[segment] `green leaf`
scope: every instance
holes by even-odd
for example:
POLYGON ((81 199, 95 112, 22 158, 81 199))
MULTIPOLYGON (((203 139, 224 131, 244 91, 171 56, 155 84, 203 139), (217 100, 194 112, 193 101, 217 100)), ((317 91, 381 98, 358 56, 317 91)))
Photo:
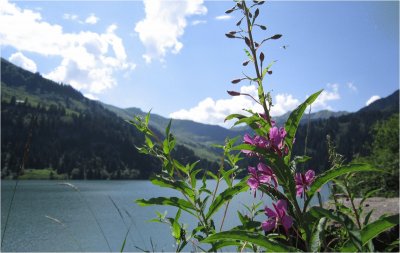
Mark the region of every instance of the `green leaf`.
POLYGON ((172 122, 172 120, 171 118, 165 130, 165 136, 168 138, 170 134, 170 130, 172 122))
POLYGON ((238 119, 247 118, 246 116, 239 114, 231 114, 227 116, 224 121, 230 120, 235 118, 238 119))
POLYGON ((179 240, 181 236, 181 228, 179 223, 179 219, 181 214, 181 209, 178 209, 178 211, 172 224, 172 236, 177 240, 179 240))
POLYGON ((355 224, 351 218, 347 215, 341 212, 337 211, 334 212, 320 207, 315 206, 311 208, 310 209, 308 213, 318 219, 325 218, 325 217, 335 221, 343 225, 347 232, 350 238, 351 243, 361 251, 362 246, 361 243, 361 236, 360 232, 355 224))
POLYGON ((293 252, 298 250, 292 247, 286 246, 284 244, 273 241, 266 237, 262 235, 257 233, 253 233, 245 231, 227 231, 218 233, 212 235, 201 241, 205 243, 211 243, 217 241, 227 242, 224 246, 234 245, 238 244, 230 244, 228 240, 233 240, 232 243, 235 243, 235 240, 240 240, 245 242, 249 242, 257 245, 263 247, 269 251, 278 252, 293 252))
POLYGON ((293 141, 295 137, 298 126, 305 109, 315 101, 322 91, 321 89, 320 91, 316 92, 306 99, 306 101, 301 104, 293 111, 291 113, 285 124, 285 129, 287 133, 286 138, 285 136, 285 141, 289 148, 289 154, 286 156, 290 158, 291 156, 290 154, 292 149, 293 141))
POLYGON ((372 214, 374 210, 373 208, 372 210, 370 210, 367 214, 364 219, 363 225, 366 226, 367 225, 372 214))
POLYGON ((325 218, 321 218, 318 223, 313 234, 312 233, 311 241, 310 246, 311 244, 311 251, 314 252, 320 252, 321 247, 324 240, 324 236, 325 226, 327 222, 327 219, 325 218))
POLYGON ((125 237, 122 245, 120 251, 122 253, 124 250, 128 234, 129 234, 131 227, 132 226, 130 226, 125 235, 125 237))
POLYGON ((250 52, 246 49, 244 49, 245 52, 249 59, 249 60, 253 62, 253 58, 250 52))
POLYGON ((218 211, 221 206, 228 201, 229 201, 236 195, 241 192, 248 190, 248 186, 246 180, 243 180, 231 188, 228 188, 222 192, 215 198, 214 202, 210 205, 208 213, 207 212, 206 219, 208 220, 214 213, 218 211))
MULTIPOLYGON (((365 226, 360 232, 361 236, 362 246, 366 245, 369 241, 377 236, 381 233, 388 229, 389 229, 399 224, 399 216, 398 214, 390 216, 384 217, 383 217, 365 226)), ((348 242, 341 248, 341 252, 353 252, 357 250, 350 242, 348 242)))
POLYGON ((271 62, 267 67, 265 67, 262 73, 262 78, 264 78, 266 74, 272 66, 276 61, 271 62))
POLYGON ((151 149, 154 147, 154 144, 151 140, 146 134, 145 136, 145 141, 148 147, 151 149))
POLYGON ((351 164, 329 170, 317 176, 311 186, 307 193, 308 198, 305 204, 307 207, 311 199, 317 190, 321 188, 324 184, 337 177, 345 174, 355 172, 370 171, 383 172, 380 170, 372 167, 371 165, 367 164, 351 164))
POLYGON ((155 175, 157 176, 151 176, 150 178, 150 182, 151 180, 152 184, 162 187, 164 187, 174 189, 179 191, 191 197, 195 196, 194 195, 194 193, 192 189, 183 181, 177 181, 164 177, 160 175, 155 175))
POLYGON ((195 209, 191 203, 185 200, 175 197, 169 197, 171 198, 163 197, 158 197, 156 198, 152 198, 147 200, 143 199, 139 199, 135 201, 138 205, 142 206, 159 205, 165 205, 174 206, 180 208, 185 211, 193 215, 194 215, 192 211, 195 210, 195 209))
POLYGON ((145 118, 145 124, 147 127, 149 123, 151 110, 147 113, 147 114, 145 118))

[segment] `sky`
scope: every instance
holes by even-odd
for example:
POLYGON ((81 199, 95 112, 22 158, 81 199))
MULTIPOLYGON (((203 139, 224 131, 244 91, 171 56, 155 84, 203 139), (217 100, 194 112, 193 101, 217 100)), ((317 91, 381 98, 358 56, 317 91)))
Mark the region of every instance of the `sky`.
MULTIPOLYGON (((230 97, 226 91, 233 90, 256 95, 257 87, 246 80, 232 85, 231 80, 254 74, 251 64, 243 68, 242 63, 247 57, 244 51, 245 45, 242 40, 226 38, 224 34, 235 29, 235 25, 241 17, 238 11, 226 16, 225 11, 234 5, 232 1, 179 0, 95 1, 14 1, 0 0, 0 34, 1 56, 17 65, 57 82, 70 84, 87 97, 123 108, 136 107, 167 117, 192 120, 203 123, 229 126, 223 119, 231 113, 241 113, 244 108, 260 110, 259 106, 247 97, 230 97)), ((255 37, 258 41, 276 34, 283 34, 282 39, 266 42, 261 49, 264 53, 266 63, 276 61, 272 68, 273 73, 265 78, 264 89, 271 92, 274 105, 270 113, 275 117, 294 109, 310 95, 319 90, 325 89, 313 106, 311 111, 328 110, 354 112, 377 99, 388 96, 399 88, 399 1, 294 1, 272 1, 260 6, 260 14, 256 22, 268 26, 266 31, 254 30, 255 37)))

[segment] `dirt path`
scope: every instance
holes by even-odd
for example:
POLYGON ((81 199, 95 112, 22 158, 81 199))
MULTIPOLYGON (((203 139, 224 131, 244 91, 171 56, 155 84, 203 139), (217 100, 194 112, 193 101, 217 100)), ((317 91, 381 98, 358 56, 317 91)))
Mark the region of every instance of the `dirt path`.
MULTIPOLYGON (((395 214, 399 214, 399 198, 390 198, 375 197, 367 199, 363 204, 364 206, 364 211, 363 212, 365 216, 370 210, 374 210, 371 216, 370 221, 371 222, 376 220, 381 216, 384 214, 388 214, 390 215, 395 214)), ((345 199, 340 199, 340 201, 349 207, 351 206, 351 202, 345 199)), ((355 206, 358 207, 361 200, 361 198, 356 198, 355 201, 355 206)), ((330 208, 334 207, 333 206, 332 202, 328 203, 328 207, 330 208)))

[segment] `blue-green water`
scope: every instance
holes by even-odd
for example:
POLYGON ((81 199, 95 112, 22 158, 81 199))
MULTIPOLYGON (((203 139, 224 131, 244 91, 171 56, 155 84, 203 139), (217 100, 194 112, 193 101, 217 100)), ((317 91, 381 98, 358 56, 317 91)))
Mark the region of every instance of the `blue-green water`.
MULTIPOLYGON (((159 206, 141 207, 134 203, 135 199, 148 198, 169 195, 174 195, 175 191, 154 186, 149 181, 69 181, 80 189, 80 193, 58 181, 42 181, 19 181, 10 213, 6 230, 4 234, 6 217, 7 217, 15 181, 1 181, 1 231, 4 238, 1 249, 3 251, 36 251, 45 252, 68 251, 120 251, 127 229, 131 224, 131 229, 127 237, 125 251, 140 251, 137 247, 144 250, 165 251, 174 251, 175 247, 170 235, 169 225, 147 222, 156 216, 155 211, 163 212, 167 209, 169 216, 175 216, 176 208, 159 206), (62 224, 56 222, 48 217, 58 219, 62 224), (114 207, 114 202, 118 208, 114 207)), ((271 203, 268 198, 259 194, 254 198, 250 191, 237 196, 230 206, 223 229, 228 229, 238 225, 236 210, 245 212, 244 204, 263 201, 265 205, 271 203)), ((187 224, 190 229, 196 223, 191 216, 182 215, 181 221, 187 224)), ((216 218, 216 227, 219 227, 223 211, 221 209, 216 218)), ((322 190, 322 196, 327 196, 327 188, 322 190)), ((208 181, 209 186, 215 185, 215 181, 208 181)), ((192 246, 188 246, 187 251, 192 250, 192 246)))

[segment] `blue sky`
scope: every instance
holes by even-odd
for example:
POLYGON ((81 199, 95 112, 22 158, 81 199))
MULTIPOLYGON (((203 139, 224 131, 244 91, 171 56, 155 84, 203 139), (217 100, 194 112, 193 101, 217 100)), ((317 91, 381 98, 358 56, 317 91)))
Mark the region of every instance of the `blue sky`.
MULTIPOLYGON (((254 74, 250 66, 245 68, 240 64, 246 59, 243 41, 227 39, 223 34, 234 29, 240 14, 236 13, 227 17, 224 12, 234 5, 231 1, 162 1, 158 0, 128 1, 10 1, 0 0, 0 27, 1 57, 58 82, 69 83, 88 97, 121 107, 138 107, 146 111, 152 108, 153 112, 169 117, 195 120, 199 122, 222 125, 225 116, 245 108, 259 109, 252 101, 242 97, 230 97, 225 90, 236 90, 251 93, 256 91, 247 81, 234 85, 229 81, 241 77, 242 72, 254 74)), ((326 90, 313 107, 314 112, 322 109, 356 111, 375 98, 387 96, 399 88, 399 1, 388 2, 304 1, 299 2, 273 1, 262 5, 258 22, 267 26, 267 31, 255 33, 259 40, 278 33, 283 34, 281 39, 267 43, 263 48, 267 62, 277 60, 264 84, 266 92, 271 90, 275 105, 272 110, 272 115, 279 115, 293 109, 309 95, 322 88, 326 90), (286 50, 281 47, 288 44, 286 50)))

